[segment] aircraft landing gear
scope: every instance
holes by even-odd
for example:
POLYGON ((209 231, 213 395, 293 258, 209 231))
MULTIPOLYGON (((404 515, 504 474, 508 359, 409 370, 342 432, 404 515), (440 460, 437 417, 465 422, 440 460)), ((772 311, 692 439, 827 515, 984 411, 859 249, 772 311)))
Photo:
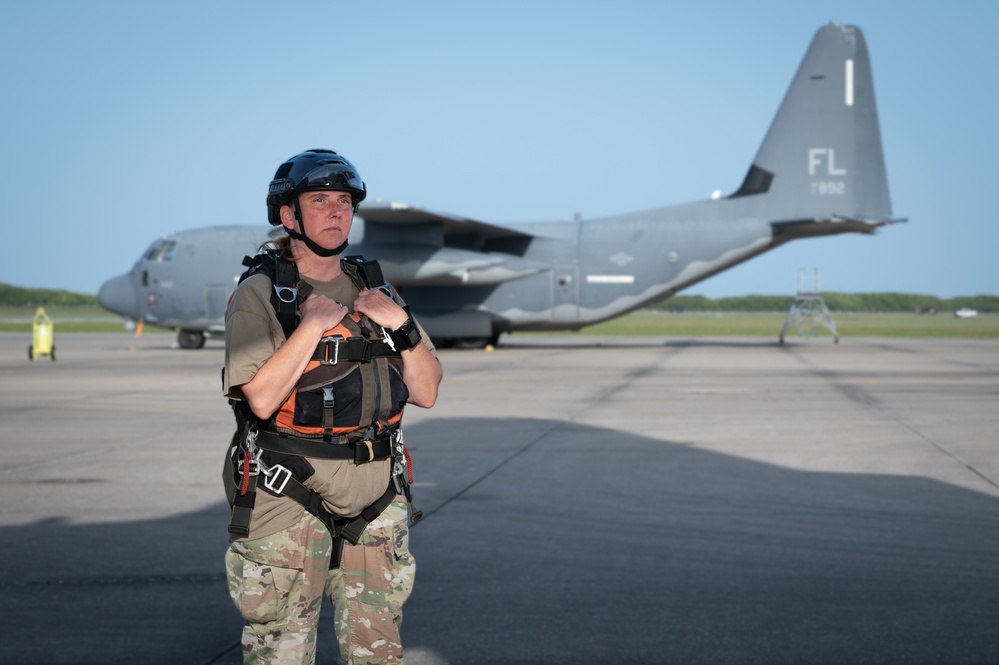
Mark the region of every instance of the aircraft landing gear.
POLYGON ((475 338, 467 337, 465 338, 453 338, 451 348, 467 350, 480 349, 485 348, 489 342, 488 338, 475 338))
POLYGON ((179 330, 177 341, 181 349, 199 349, 203 347, 205 343, 205 337, 203 333, 199 331, 185 330, 179 330))
POLYGON ((440 348, 451 348, 465 350, 473 350, 489 348, 495 348, 501 333, 497 332, 487 337, 464 337, 436 338, 433 340, 435 345, 440 348))

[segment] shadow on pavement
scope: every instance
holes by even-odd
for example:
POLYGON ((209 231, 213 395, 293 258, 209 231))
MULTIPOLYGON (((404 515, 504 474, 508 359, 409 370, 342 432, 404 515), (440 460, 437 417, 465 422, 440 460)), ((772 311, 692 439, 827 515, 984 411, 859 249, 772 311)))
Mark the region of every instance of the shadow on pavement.
MULTIPOLYGON (((415 593, 406 608, 403 635, 410 663, 999 663, 999 502, 995 498, 920 477, 802 472, 627 433, 551 419, 431 419, 408 428, 416 476, 416 502, 428 517, 412 529, 412 548, 419 564, 415 593)), ((6 635, 2 661, 9 664, 238 663, 239 618, 228 597, 222 567, 228 507, 218 503, 202 511, 140 522, 78 525, 55 521, 0 528, 4 557, 0 619, 6 635)), ((328 628, 322 630, 319 663, 337 662, 336 648, 328 628)))

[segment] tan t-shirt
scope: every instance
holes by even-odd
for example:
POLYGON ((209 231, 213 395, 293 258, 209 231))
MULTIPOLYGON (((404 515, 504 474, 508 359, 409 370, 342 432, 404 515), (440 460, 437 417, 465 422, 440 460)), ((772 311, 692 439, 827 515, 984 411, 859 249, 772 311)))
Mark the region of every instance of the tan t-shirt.
MULTIPOLYGON (((235 399, 245 399, 239 387, 252 379, 256 372, 286 340, 270 301, 271 281, 265 274, 256 274, 246 279, 237 288, 226 312, 226 350, 223 386, 225 396, 235 399)), ((348 460, 319 459, 309 457, 308 461, 316 471, 303 485, 323 496, 325 508, 338 516, 351 517, 356 515, 386 492, 392 460, 388 459, 361 464, 348 460)), ((247 540, 264 537, 293 526, 299 521, 304 511, 300 504, 286 497, 276 497, 263 490, 257 491, 247 540)), ((321 282, 304 278, 318 293, 343 303, 351 310, 359 290, 346 274, 331 282, 321 282)), ((424 334, 424 344, 435 353, 432 343, 424 334)))

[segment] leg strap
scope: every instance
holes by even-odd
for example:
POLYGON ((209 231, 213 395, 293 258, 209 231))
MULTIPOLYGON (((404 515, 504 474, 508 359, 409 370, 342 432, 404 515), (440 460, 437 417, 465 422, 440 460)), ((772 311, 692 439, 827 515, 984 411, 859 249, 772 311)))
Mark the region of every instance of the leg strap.
MULTIPOLYGON (((397 495, 395 484, 391 478, 383 495, 353 518, 339 518, 324 507, 321 495, 305 487, 286 466, 276 464, 270 467, 270 473, 265 475, 264 485, 270 493, 291 498, 326 525, 335 540, 342 538, 356 545, 365 528, 383 512, 397 495)), ((241 470, 236 468, 236 453, 231 446, 225 473, 226 489, 232 511, 228 532, 244 538, 249 534, 249 527, 259 475, 250 475, 247 484, 241 470)), ((357 446, 363 450, 367 447, 357 446)))
POLYGON ((338 528, 336 535, 356 545, 368 524, 376 519, 391 503, 397 495, 394 485, 391 481, 388 487, 381 497, 354 518, 337 520, 336 524, 338 528))

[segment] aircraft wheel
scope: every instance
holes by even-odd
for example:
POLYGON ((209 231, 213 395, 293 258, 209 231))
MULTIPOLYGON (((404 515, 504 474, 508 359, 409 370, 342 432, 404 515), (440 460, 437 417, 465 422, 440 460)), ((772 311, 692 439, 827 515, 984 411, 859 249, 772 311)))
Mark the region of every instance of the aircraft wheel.
POLYGON ((178 344, 183 349, 199 349, 203 347, 205 343, 205 338, 203 333, 198 331, 184 330, 180 330, 178 334, 178 344))
POLYGON ((466 337, 464 338, 455 338, 453 348, 460 349, 484 349, 490 342, 490 338, 482 338, 466 337))
POLYGON ((28 358, 33 361, 34 359, 33 345, 29 345, 28 350, 28 358))
POLYGON ((55 345, 53 345, 50 354, 50 361, 55 363, 56 359, 56 349, 55 345))

